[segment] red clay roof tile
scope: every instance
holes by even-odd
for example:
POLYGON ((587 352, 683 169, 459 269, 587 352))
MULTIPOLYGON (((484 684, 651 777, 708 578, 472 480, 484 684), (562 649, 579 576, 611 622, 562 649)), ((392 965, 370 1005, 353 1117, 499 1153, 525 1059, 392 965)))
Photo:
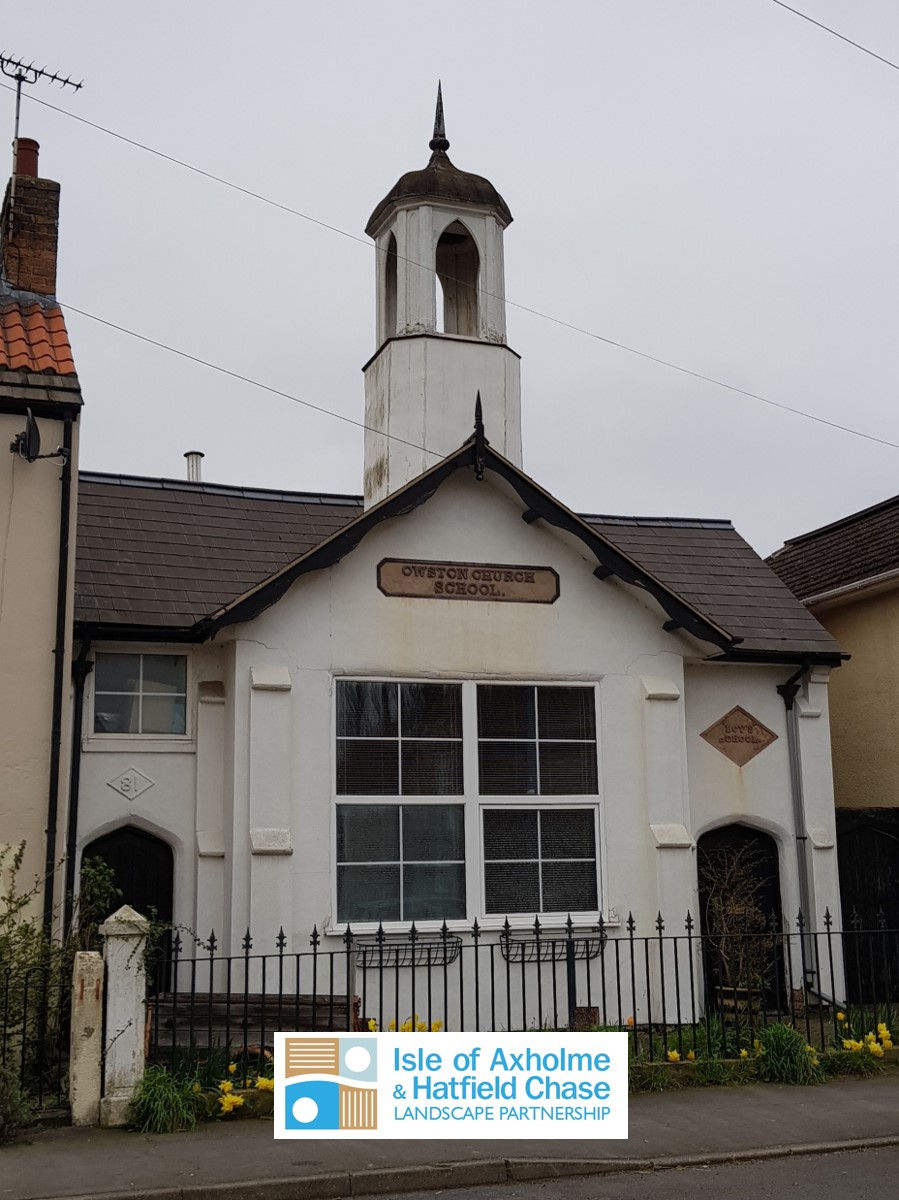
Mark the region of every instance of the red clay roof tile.
POLYGON ((35 303, 30 305, 0 304, 0 368, 40 373, 49 372, 59 375, 74 375, 76 371, 62 310, 57 306, 45 307, 35 303))

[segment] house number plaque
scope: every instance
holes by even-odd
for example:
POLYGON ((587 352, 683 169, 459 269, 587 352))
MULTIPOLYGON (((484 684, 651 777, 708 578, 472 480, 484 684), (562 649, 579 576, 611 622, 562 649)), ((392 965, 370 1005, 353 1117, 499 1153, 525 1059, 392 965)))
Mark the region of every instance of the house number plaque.
POLYGON ((552 568, 499 564, 418 560, 384 559, 378 566, 378 587, 386 596, 399 597, 457 600, 553 604, 559 595, 559 577, 552 568))

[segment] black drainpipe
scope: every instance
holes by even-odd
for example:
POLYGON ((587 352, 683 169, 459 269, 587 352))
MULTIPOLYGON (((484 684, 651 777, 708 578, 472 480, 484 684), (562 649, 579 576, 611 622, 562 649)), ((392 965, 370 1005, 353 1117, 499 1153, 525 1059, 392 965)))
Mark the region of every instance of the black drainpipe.
POLYGON ((43 924, 48 934, 52 929, 54 898, 62 726, 62 715, 65 681, 65 645, 68 619, 67 604, 71 504, 73 423, 71 414, 67 413, 64 418, 62 472, 61 477, 60 518, 57 586, 54 676, 53 685, 45 870, 43 924))
MULTIPOLYGON (((786 712, 787 735, 797 859, 800 906, 806 930, 809 926, 812 916, 808 869, 807 850, 808 835, 806 828, 797 717, 795 699, 801 688, 801 678, 810 667, 804 663, 787 681, 777 686, 777 691, 783 700, 786 712)), ((807 966, 806 973, 814 974, 812 966, 807 966)), ((806 963, 810 961, 803 950, 803 958, 806 963)), ((807 985, 813 979, 806 979, 807 985)))
POLYGON ((87 658, 90 648, 90 641, 86 639, 82 642, 78 657, 72 664, 74 692, 72 722, 72 739, 67 826, 66 860, 65 871, 64 930, 68 931, 71 924, 74 902, 78 815, 79 811, 80 777, 84 693, 86 681, 94 666, 87 658))

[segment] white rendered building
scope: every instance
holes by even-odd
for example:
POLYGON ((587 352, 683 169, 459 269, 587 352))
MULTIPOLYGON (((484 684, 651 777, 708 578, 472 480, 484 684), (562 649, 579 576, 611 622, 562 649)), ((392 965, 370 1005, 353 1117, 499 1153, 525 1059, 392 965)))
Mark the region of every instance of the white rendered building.
POLYGON ((601 918, 608 938, 626 937, 628 913, 647 934, 658 911, 677 933, 688 910, 698 918, 697 842, 716 830, 754 830, 772 852, 771 904, 814 925, 839 912, 827 699, 828 675, 841 649, 726 521, 577 515, 522 471, 519 357, 506 343, 502 239, 512 213, 493 185, 452 165, 440 110, 428 165, 403 177, 375 209, 366 229, 377 245, 377 345, 365 371, 364 496, 278 492, 186 481, 80 474, 74 632, 79 671, 74 707, 81 719, 70 760, 69 839, 76 855, 99 854, 116 865, 125 899, 237 951, 248 927, 259 946, 283 930, 288 948, 304 949, 314 925, 325 948, 339 949, 348 924, 356 935, 470 930, 495 938, 503 926, 594 929, 601 918))

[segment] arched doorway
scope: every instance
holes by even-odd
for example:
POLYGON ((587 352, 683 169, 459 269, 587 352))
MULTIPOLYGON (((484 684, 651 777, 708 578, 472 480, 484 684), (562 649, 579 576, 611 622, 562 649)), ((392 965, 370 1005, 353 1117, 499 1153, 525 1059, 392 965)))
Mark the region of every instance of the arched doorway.
POLYGON ((735 823, 705 833, 698 840, 698 883, 707 993, 709 1001, 720 1005, 764 1007, 768 1010, 782 1010, 786 993, 782 938, 778 935, 782 926, 778 849, 775 840, 763 831, 735 823))
MULTIPOLYGON (((134 826, 125 826, 93 840, 83 848, 82 859, 100 858, 113 870, 115 887, 122 893, 114 905, 128 904, 143 915, 165 925, 172 925, 174 909, 174 857, 171 847, 161 839, 134 826)), ((166 961, 170 954, 170 934, 166 934, 159 949, 158 964, 149 981, 154 990, 164 989, 167 977, 166 961)))

